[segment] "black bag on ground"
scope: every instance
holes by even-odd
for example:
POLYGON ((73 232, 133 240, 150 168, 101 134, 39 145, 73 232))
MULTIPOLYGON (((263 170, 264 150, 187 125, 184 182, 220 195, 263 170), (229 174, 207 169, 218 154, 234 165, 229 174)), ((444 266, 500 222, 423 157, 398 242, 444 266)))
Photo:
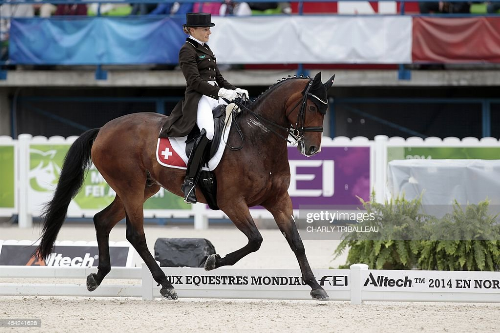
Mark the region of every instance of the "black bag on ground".
POLYGON ((155 243, 154 247, 155 255, 155 260, 160 262, 160 267, 203 267, 205 263, 207 256, 216 253, 214 246, 209 240, 201 238, 158 238, 155 243))

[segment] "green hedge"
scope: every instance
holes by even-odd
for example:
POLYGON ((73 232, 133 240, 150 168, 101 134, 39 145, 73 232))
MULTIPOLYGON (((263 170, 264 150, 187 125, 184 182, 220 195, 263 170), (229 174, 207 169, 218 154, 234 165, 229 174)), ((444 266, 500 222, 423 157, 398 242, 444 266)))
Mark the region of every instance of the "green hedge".
POLYGON ((370 202, 361 201, 368 214, 373 214, 374 220, 365 220, 357 225, 371 227, 379 232, 373 233, 347 233, 335 251, 335 258, 348 249, 347 263, 340 268, 346 268, 353 264, 360 263, 366 264, 372 269, 414 269, 437 270, 482 270, 494 271, 500 269, 500 227, 496 220, 497 216, 488 213, 488 200, 475 205, 470 204, 463 208, 455 201, 452 212, 439 219, 422 213, 422 197, 409 201, 402 197, 381 204, 374 201, 374 193, 370 202))

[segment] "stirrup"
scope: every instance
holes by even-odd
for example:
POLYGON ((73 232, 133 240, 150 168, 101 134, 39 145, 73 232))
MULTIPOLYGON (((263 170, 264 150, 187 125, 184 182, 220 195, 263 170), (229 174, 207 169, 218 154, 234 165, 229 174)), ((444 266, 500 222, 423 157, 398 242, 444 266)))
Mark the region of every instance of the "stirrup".
POLYGON ((194 183, 194 179, 190 178, 185 178, 184 183, 181 188, 184 194, 184 202, 189 204, 193 204, 198 202, 196 197, 195 190, 196 185, 194 183))

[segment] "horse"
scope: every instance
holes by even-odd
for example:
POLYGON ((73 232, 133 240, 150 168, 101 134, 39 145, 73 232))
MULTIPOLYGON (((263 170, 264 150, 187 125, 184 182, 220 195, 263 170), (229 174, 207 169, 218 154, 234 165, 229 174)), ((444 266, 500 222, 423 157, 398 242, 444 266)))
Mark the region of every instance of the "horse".
MULTIPOLYGON (((231 127, 226 144, 226 150, 218 166, 214 171, 217 181, 217 205, 247 238, 249 242, 241 248, 222 257, 218 254, 209 255, 205 262, 205 270, 212 270, 222 266, 233 265, 247 255, 259 249, 263 239, 249 211, 249 207, 260 205, 270 212, 296 257, 304 280, 311 288, 312 299, 324 300, 329 298, 314 276, 305 253, 305 249, 294 220, 292 202, 288 192, 290 180, 287 146, 287 138, 294 137, 300 152, 307 157, 320 152, 324 117, 328 108, 327 91, 332 85, 334 76, 323 84, 319 72, 314 78, 292 77, 280 80, 251 102, 239 104, 241 109, 231 127)), ((88 130, 76 139, 67 152, 53 199, 47 203, 42 214, 43 225, 41 239, 36 252, 40 258, 47 258, 53 249, 55 241, 65 219, 69 203, 81 187, 87 170, 92 162, 116 194, 113 202, 94 216, 99 255, 98 271, 87 276, 87 290, 92 291, 98 287, 111 269, 109 250, 109 233, 120 220, 126 218, 126 238, 145 262, 155 280, 161 287, 160 294, 167 299, 178 299, 177 292, 148 249, 144 230, 143 203, 160 190, 160 186, 182 198, 181 184, 185 175, 184 170, 163 167, 157 162, 155 152, 158 135, 167 116, 155 113, 135 113, 113 119, 100 128, 88 130)), ((207 203, 200 190, 197 190, 199 203, 207 203)))

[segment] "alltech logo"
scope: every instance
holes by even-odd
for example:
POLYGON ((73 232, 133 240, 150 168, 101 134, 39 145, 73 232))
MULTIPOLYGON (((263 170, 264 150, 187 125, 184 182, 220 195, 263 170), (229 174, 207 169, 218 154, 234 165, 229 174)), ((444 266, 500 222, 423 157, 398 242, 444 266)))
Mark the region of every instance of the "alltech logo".
MULTIPOLYGON (((67 267, 97 267, 99 261, 98 250, 97 246, 80 246, 75 245, 55 246, 54 250, 45 261, 34 254, 36 250, 36 245, 8 245, 2 244, 0 251, 0 265, 29 266, 67 267)), ((124 246, 110 247, 110 257, 112 266, 121 267, 126 267, 129 252, 131 248, 124 246)))
POLYGON ((381 275, 375 276, 370 272, 368 278, 364 281, 364 286, 383 287, 402 287, 406 288, 408 287, 412 287, 412 281, 407 275, 403 278, 396 279, 381 275))
POLYGON ((96 255, 91 257, 90 253, 86 253, 83 258, 78 256, 76 257, 64 256, 60 253, 53 253, 49 255, 47 260, 40 259, 38 256, 32 256, 25 266, 37 266, 60 267, 91 267, 95 266, 94 261, 99 257, 96 255))

